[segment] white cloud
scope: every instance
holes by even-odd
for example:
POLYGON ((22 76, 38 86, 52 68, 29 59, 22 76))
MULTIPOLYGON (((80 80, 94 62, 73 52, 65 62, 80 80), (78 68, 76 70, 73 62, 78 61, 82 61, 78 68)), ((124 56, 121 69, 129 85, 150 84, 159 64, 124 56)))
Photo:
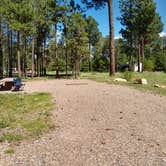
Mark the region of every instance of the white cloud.
POLYGON ((162 37, 166 36, 166 32, 162 32, 158 35, 160 35, 160 37, 162 37))
POLYGON ((122 38, 121 34, 120 36, 115 36, 114 39, 121 39, 122 38))

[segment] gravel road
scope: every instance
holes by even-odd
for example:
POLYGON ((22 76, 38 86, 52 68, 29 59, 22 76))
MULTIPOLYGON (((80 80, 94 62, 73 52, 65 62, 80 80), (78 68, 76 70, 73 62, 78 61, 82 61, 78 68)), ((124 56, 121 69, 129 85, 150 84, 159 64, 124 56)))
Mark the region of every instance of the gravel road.
POLYGON ((29 93, 34 92, 48 92, 52 93, 56 104, 56 108, 53 112, 52 119, 57 129, 45 134, 40 138, 36 140, 25 140, 14 146, 15 151, 13 155, 5 154, 4 151, 9 148, 9 143, 0 143, 0 165, 3 166, 159 166, 166 166, 166 97, 152 94, 148 92, 143 92, 124 86, 110 85, 87 80, 42 80, 38 81, 28 81, 25 87, 25 91, 29 93))

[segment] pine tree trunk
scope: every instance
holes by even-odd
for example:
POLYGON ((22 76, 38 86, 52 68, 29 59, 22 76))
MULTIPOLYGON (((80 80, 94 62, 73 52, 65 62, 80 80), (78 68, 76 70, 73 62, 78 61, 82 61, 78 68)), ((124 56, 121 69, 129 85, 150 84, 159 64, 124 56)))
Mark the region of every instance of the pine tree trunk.
POLYGON ((37 57, 36 62, 37 76, 41 75, 40 74, 39 63, 39 55, 40 57, 39 53, 40 55, 39 51, 40 52, 39 39, 39 35, 38 33, 37 40, 37 57))
POLYGON ((66 76, 66 80, 68 77, 68 52, 67 54, 68 49, 66 40, 67 34, 66 20, 64 23, 64 30, 65 44, 64 48, 65 50, 65 66, 66 76))
MULTIPOLYGON (((133 55, 132 54, 130 55, 129 68, 130 71, 133 71, 133 55)), ((131 52, 132 53, 132 52, 131 52)))
POLYGON ((74 67, 74 71, 75 79, 77 78, 77 62, 75 61, 74 67))
MULTIPOLYGON (((130 46, 130 55, 129 66, 129 70, 132 71, 133 71, 133 66, 134 68, 133 64, 134 66, 133 57, 133 31, 131 31, 129 44, 130 46)), ((133 13, 132 7, 133 8, 132 0, 130 0, 130 12, 129 10, 130 14, 130 17, 132 17, 133 13)), ((132 26, 134 25, 129 25, 132 26)))
POLYGON ((75 72, 75 65, 74 52, 74 48, 72 46, 71 51, 70 57, 71 56, 72 57, 71 60, 72 72, 72 76, 74 76, 75 72))
POLYGON ((114 37, 114 26, 113 13, 113 9, 112 4, 113 6, 112 0, 108 0, 108 4, 109 20, 109 41, 110 39, 109 44, 109 48, 110 64, 110 76, 113 76, 115 73, 115 52, 114 37))
POLYGON ((91 72, 91 45, 89 40, 89 55, 88 59, 89 67, 89 72, 91 72))
POLYGON ((42 47, 43 49, 42 44, 42 40, 40 38, 40 64, 39 62, 40 66, 40 76, 42 76, 42 66, 43 68, 42 63, 42 51, 43 51, 42 47))
POLYGON ((46 39, 44 39, 44 58, 43 56, 44 60, 43 64, 44 62, 43 66, 44 64, 43 73, 45 77, 46 75, 46 39))
POLYGON ((80 74, 80 70, 79 61, 77 58, 76 63, 76 78, 78 78, 80 74))
POLYGON ((42 74, 42 47, 41 34, 39 36, 39 46, 38 59, 39 72, 39 76, 38 74, 39 78, 42 74))
POLYGON ((66 65, 65 63, 66 67, 65 65, 66 71, 66 78, 68 78, 68 62, 67 49, 67 45, 65 48, 65 57, 66 65))
POLYGON ((59 61, 58 54, 57 41, 57 26, 55 23, 55 54, 56 68, 56 78, 59 78, 59 61))
POLYGON ((10 51, 11 58, 10 67, 10 74, 12 78, 13 75, 13 70, 12 72, 13 64, 13 32, 11 28, 10 35, 10 49, 11 53, 10 51))
POLYGON ((144 70, 144 38, 142 38, 141 43, 141 52, 142 66, 142 71, 141 72, 145 71, 144 70))
POLYGON ((20 31, 18 31, 17 34, 17 54, 18 68, 18 77, 21 78, 21 53, 20 40, 20 31))
POLYGON ((26 79, 27 75, 27 42, 26 37, 25 35, 24 42, 24 76, 26 79))
POLYGON ((44 59, 45 53, 45 49, 44 46, 45 48, 44 41, 42 41, 41 52, 41 76, 45 75, 44 74, 44 59))
MULTIPOLYGON (((55 27, 54 25, 55 31, 55 57, 56 71, 56 78, 59 78, 59 61, 58 56, 57 43, 57 19, 55 22, 55 27)), ((55 1, 55 9, 57 6, 57 1, 55 1)))
POLYGON ((139 41, 138 50, 138 72, 141 72, 140 64, 141 60, 140 62, 141 58, 141 45, 139 41))
POLYGON ((55 51, 56 55, 56 78, 59 78, 59 62, 57 49, 56 47, 56 53, 55 51))
POLYGON ((35 40, 34 33, 32 36, 32 50, 31 63, 31 69, 32 67, 31 71, 32 69, 32 73, 31 77, 33 78, 35 73, 35 68, 34 59, 35 61, 34 52, 35 40))
POLYGON ((0 79, 4 78, 3 77, 3 56, 2 43, 2 19, 0 15, 0 79))
POLYGON ((115 50, 115 70, 117 73, 118 69, 118 62, 117 64, 118 61, 117 56, 117 52, 115 50))
POLYGON ((132 71, 133 71, 133 64, 134 66, 133 57, 133 47, 132 49, 133 45, 132 35, 130 38, 130 55, 129 66, 129 70, 132 71))
POLYGON ((11 77, 12 77, 12 47, 11 49, 12 43, 12 31, 13 30, 9 29, 9 25, 8 28, 8 76, 11 77))

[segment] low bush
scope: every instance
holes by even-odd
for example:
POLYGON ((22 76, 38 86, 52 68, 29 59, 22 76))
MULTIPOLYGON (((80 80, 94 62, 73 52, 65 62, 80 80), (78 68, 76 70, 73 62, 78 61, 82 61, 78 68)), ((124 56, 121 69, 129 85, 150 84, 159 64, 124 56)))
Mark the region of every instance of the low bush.
POLYGON ((155 67, 154 62, 153 60, 147 59, 149 60, 145 60, 144 66, 144 70, 147 71, 153 71, 155 67))
POLYGON ((133 72, 126 70, 123 75, 124 76, 122 77, 128 81, 132 80, 133 76, 134 76, 133 72))

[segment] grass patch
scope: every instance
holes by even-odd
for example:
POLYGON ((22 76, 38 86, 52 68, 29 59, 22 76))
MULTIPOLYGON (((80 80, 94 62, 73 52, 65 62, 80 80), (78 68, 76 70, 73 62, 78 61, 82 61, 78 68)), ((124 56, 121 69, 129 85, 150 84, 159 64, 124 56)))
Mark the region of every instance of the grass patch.
POLYGON ((6 141, 10 142, 17 141, 21 140, 21 139, 33 136, 38 136, 50 128, 51 124, 52 125, 50 117, 51 115, 51 110, 52 110, 54 106, 52 98, 50 94, 46 93, 35 93, 33 94, 0 94, 0 141, 6 141))
POLYGON ((93 73, 82 73, 81 76, 82 79, 88 79, 93 80, 99 82, 104 82, 112 84, 125 85, 129 86, 142 90, 146 90, 162 95, 166 95, 166 89, 156 88, 152 85, 157 84, 166 85, 166 73, 162 72, 152 72, 136 73, 138 72, 132 73, 132 78, 135 79, 139 78, 143 78, 147 79, 148 83, 148 85, 144 85, 134 84, 132 80, 127 82, 128 83, 118 83, 114 82, 114 79, 118 77, 123 78, 125 77, 125 74, 123 73, 115 73, 117 74, 113 77, 110 77, 108 73, 99 73, 95 72, 93 73))
POLYGON ((43 131, 48 129, 49 128, 49 124, 48 126, 46 121, 45 123, 43 120, 35 120, 33 121, 28 121, 23 124, 24 128, 30 132, 31 134, 31 135, 35 136, 39 136, 43 131))
POLYGON ((12 149, 8 149, 3 153, 8 154, 14 154, 14 150, 12 149))
POLYGON ((23 135, 19 134, 11 133, 5 133, 7 134, 3 134, 0 138, 0 142, 8 141, 9 143, 12 142, 19 141, 23 139, 23 135))

